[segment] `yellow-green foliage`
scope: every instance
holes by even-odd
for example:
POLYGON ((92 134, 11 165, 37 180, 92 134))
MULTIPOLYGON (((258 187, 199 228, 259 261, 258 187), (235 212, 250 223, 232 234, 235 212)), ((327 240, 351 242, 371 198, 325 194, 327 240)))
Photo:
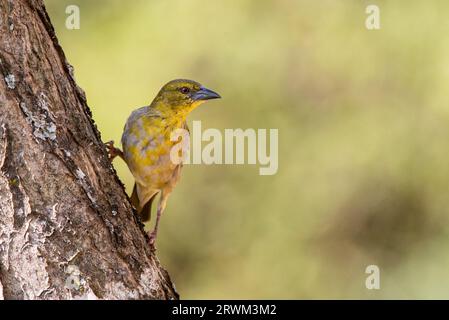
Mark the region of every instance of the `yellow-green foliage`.
MULTIPOLYGON (((217 1, 183 0, 106 0, 98 1, 46 0, 48 9, 78 82, 86 91, 89 105, 104 140, 120 141, 124 123, 133 109, 149 104, 161 86, 169 80, 182 77, 198 80, 223 95, 221 101, 203 106, 192 112, 189 120, 202 120, 202 128, 279 128, 279 172, 273 176, 259 176, 256 166, 195 165, 185 166, 182 178, 173 193, 162 221, 158 241, 158 253, 184 298, 449 298, 449 241, 447 237, 449 178, 449 39, 448 0, 379 1, 221 0, 217 1), (365 7, 374 2, 381 8, 381 30, 370 31, 365 28, 365 7), (368 291, 365 287, 365 267, 376 263, 381 269, 381 290, 368 291), (65 29, 65 7, 69 4, 79 4, 81 11, 81 30, 65 29)), ((134 180, 123 162, 116 160, 115 167, 129 189, 134 180)))

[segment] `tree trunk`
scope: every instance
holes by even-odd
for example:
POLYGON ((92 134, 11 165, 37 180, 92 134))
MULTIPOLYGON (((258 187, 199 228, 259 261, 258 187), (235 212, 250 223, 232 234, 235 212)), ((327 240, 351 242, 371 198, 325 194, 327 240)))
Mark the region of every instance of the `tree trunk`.
POLYGON ((123 187, 109 161, 98 131, 93 123, 84 93, 75 83, 72 71, 58 42, 42 0, 0 0, 0 294, 0 298, 9 299, 170 299, 178 297, 166 271, 161 266, 154 252, 148 244, 142 225, 133 211, 123 187))

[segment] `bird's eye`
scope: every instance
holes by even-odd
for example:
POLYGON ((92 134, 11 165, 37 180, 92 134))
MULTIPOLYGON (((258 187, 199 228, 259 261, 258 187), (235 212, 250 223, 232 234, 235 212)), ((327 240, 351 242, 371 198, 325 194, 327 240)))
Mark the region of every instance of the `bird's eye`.
POLYGON ((187 87, 183 87, 180 89, 181 93, 186 94, 190 92, 190 89, 187 87))

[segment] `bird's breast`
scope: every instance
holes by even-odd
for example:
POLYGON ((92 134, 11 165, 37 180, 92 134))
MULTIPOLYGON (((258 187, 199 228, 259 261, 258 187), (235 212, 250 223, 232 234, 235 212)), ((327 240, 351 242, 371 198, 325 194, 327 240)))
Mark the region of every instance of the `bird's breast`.
POLYGON ((179 164, 174 163, 171 159, 170 154, 172 148, 177 142, 170 139, 171 133, 180 126, 168 126, 167 123, 159 119, 155 119, 147 124, 145 119, 139 119, 125 129, 122 139, 123 149, 126 163, 136 180, 141 184, 154 189, 161 189, 168 184, 174 184, 178 180, 179 164))

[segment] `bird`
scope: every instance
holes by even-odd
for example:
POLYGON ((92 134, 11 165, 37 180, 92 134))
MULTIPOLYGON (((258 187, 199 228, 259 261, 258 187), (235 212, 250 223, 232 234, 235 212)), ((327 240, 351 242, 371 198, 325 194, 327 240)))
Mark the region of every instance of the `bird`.
POLYGON ((150 105, 139 108, 132 112, 125 125, 121 140, 123 151, 115 147, 113 140, 105 143, 111 162, 117 156, 123 159, 134 177, 135 182, 130 200, 143 222, 149 222, 151 215, 151 205, 158 194, 160 195, 157 207, 157 214, 154 229, 148 233, 150 245, 154 245, 156 240, 161 216, 166 207, 168 198, 179 180, 183 164, 174 162, 170 157, 171 148, 178 142, 170 139, 172 132, 178 129, 188 130, 186 119, 192 110, 208 100, 222 98, 219 94, 205 87, 196 81, 184 79, 177 79, 169 82, 162 87, 150 105))

